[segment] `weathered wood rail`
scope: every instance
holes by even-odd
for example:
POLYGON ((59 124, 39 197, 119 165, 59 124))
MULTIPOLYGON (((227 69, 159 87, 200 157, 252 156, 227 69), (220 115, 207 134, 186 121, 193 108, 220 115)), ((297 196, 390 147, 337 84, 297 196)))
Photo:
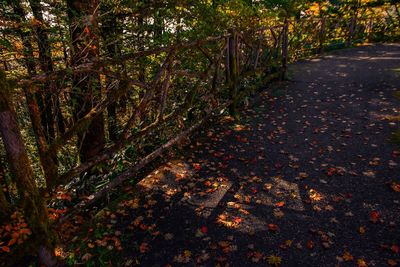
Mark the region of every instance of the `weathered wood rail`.
POLYGON ((84 133, 89 123, 98 116, 103 116, 110 105, 116 105, 116 121, 113 127, 118 137, 114 142, 110 139, 107 147, 91 159, 75 166, 53 179, 52 186, 67 184, 92 168, 98 164, 112 159, 126 147, 143 145, 143 140, 156 140, 160 145, 146 154, 144 150, 133 164, 114 177, 104 187, 79 204, 75 210, 81 209, 99 199, 112 189, 136 174, 140 169, 197 129, 208 119, 220 114, 228 107, 233 115, 242 98, 256 89, 250 84, 274 78, 284 79, 288 63, 302 57, 321 52, 334 46, 349 46, 356 42, 373 41, 375 35, 399 36, 399 29, 391 26, 383 19, 355 19, 306 18, 297 20, 271 21, 270 26, 241 32, 233 29, 223 35, 202 40, 137 52, 113 58, 104 57, 94 62, 85 62, 77 67, 45 73, 19 82, 23 86, 29 86, 29 92, 33 93, 38 90, 38 86, 48 80, 58 81, 59 89, 54 91, 65 99, 73 98, 74 92, 71 88, 72 75, 96 73, 100 76, 102 87, 102 96, 91 110, 76 121, 71 119, 66 131, 55 138, 49 146, 45 144, 36 103, 29 103, 31 112, 36 115, 31 120, 38 143, 42 165, 50 164, 54 166, 43 166, 44 171, 58 169, 57 163, 50 159, 62 152, 64 158, 71 143, 78 132, 84 133))

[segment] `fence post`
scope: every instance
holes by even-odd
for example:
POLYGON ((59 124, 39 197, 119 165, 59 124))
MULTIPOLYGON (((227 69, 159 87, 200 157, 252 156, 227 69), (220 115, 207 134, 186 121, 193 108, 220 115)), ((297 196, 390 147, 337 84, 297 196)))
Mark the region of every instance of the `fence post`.
POLYGON ((372 39, 373 33, 373 20, 374 19, 370 18, 368 24, 368 33, 367 31, 368 36, 367 37, 369 43, 372 39))
POLYGON ((284 21, 283 31, 282 38, 282 68, 281 75, 280 79, 283 80, 285 79, 287 70, 288 54, 288 30, 289 22, 287 18, 287 16, 284 21))
POLYGON ((349 25, 348 38, 347 42, 347 46, 351 46, 354 32, 355 28, 355 18, 353 17, 351 17, 349 25))
POLYGON ((229 33, 227 49, 227 81, 230 92, 230 96, 232 101, 232 103, 229 108, 231 115, 236 116, 237 112, 236 111, 238 99, 237 100, 238 72, 238 36, 235 30, 231 29, 229 33))
POLYGON ((322 53, 324 49, 324 45, 326 34, 326 18, 322 18, 321 21, 321 27, 319 37, 319 46, 318 53, 322 53))

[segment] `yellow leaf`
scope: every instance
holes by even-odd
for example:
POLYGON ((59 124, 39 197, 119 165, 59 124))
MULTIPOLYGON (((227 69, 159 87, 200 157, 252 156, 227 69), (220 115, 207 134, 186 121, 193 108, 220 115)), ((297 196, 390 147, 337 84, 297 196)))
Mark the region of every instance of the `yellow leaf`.
POLYGON ((189 258, 190 258, 192 254, 191 251, 187 250, 186 249, 183 253, 184 257, 189 258))
POLYGON ((270 255, 269 257, 268 255, 267 261, 269 265, 278 266, 281 264, 282 260, 282 258, 278 256, 274 255, 270 255))
POLYGON ((363 258, 359 259, 358 258, 357 263, 358 267, 367 267, 368 266, 366 262, 363 258))

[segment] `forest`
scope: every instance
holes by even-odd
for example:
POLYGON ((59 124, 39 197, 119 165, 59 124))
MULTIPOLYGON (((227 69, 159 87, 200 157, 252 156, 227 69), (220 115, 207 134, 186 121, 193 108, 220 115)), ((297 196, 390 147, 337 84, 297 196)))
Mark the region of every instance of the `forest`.
MULTIPOLYGON (((122 188, 136 183, 161 160, 183 149, 193 141, 192 136, 220 117, 240 120, 241 110, 247 106, 249 99, 276 81, 284 81, 291 77, 287 67, 292 63, 321 53, 378 42, 397 42, 400 36, 400 0, 205 0, 191 1, 165 0, 143 1, 113 0, 2 0, 0 6, 0 61, 0 254, 1 266, 18 266, 26 264, 41 264, 47 266, 72 265, 89 260, 69 258, 63 239, 65 223, 84 214, 89 217, 120 194, 122 188)), ((273 260, 271 265, 279 266, 273 260)))

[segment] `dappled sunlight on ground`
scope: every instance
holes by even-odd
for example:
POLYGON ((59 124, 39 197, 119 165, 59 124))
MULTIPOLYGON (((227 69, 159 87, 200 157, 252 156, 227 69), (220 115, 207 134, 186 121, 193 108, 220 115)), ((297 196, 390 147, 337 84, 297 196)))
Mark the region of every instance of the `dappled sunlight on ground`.
MULTIPOLYGON (((150 173, 137 185, 140 195, 131 190, 127 198, 119 203, 115 211, 106 211, 103 219, 107 234, 102 240, 109 246, 124 237, 119 247, 121 265, 164 266, 186 265, 195 266, 264 266, 272 260, 281 261, 283 266, 322 266, 353 266, 363 261, 370 266, 385 266, 389 260, 399 261, 400 214, 398 180, 400 151, 388 141, 393 127, 399 127, 399 121, 392 119, 398 116, 398 103, 393 97, 393 93, 400 85, 392 70, 399 67, 397 45, 374 45, 368 47, 343 50, 320 58, 301 62, 291 66, 293 77, 289 82, 278 83, 266 93, 253 100, 237 122, 226 116, 222 122, 214 122, 193 139, 189 150, 150 173), (112 238, 108 233, 119 234, 112 238), (387 58, 380 61, 381 54, 387 58)), ((88 239, 93 245, 95 237, 89 235, 88 239)))

